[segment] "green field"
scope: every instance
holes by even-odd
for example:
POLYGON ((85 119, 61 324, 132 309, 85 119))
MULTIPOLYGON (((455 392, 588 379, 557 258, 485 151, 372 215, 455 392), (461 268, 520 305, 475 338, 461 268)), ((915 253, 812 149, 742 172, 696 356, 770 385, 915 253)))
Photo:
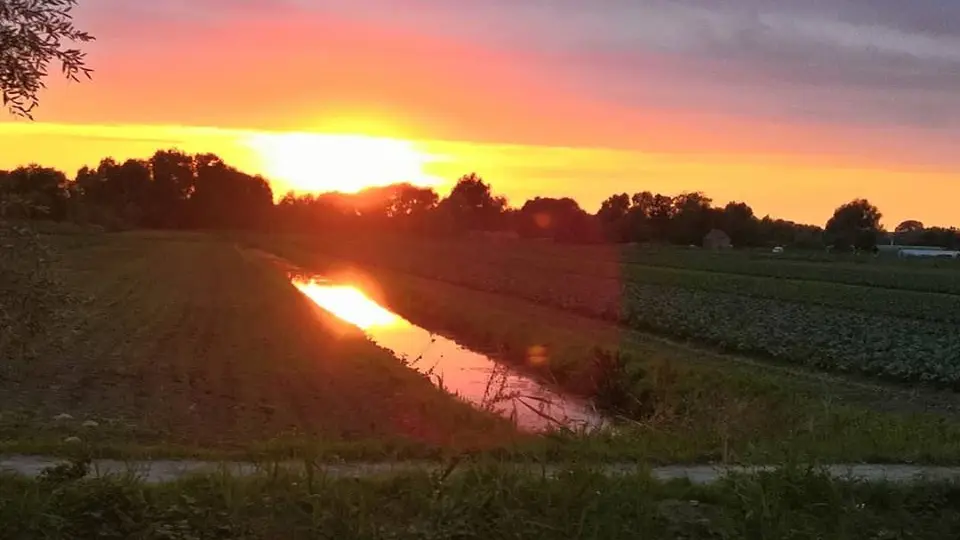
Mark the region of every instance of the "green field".
MULTIPOLYGON (((620 265, 624 277, 614 278, 607 262, 583 260, 575 267, 577 249, 540 244, 468 251, 460 243, 384 244, 356 242, 350 251, 329 242, 276 236, 244 237, 198 233, 52 234, 44 237, 59 255, 52 263, 74 303, 68 316, 37 335, 24 358, 4 366, 0 399, 0 440, 4 451, 71 453, 79 448, 102 455, 293 455, 324 453, 358 457, 439 455, 467 451, 486 451, 525 457, 648 460, 654 462, 906 461, 960 463, 959 397, 951 391, 872 383, 861 377, 823 375, 807 367, 866 372, 868 347, 843 355, 836 336, 862 337, 852 323, 895 317, 902 331, 944 327, 946 321, 871 312, 870 306, 828 307, 812 295, 803 302, 805 283, 822 293, 863 288, 820 282, 788 281, 799 289, 762 288, 771 278, 653 266, 620 265), (317 308, 293 288, 279 268, 247 246, 277 253, 308 271, 339 272, 352 266, 351 277, 378 300, 415 323, 487 353, 569 393, 588 398, 619 423, 615 430, 588 436, 560 432, 542 438, 518 433, 507 421, 469 407, 370 342, 360 332, 317 308), (804 324, 833 325, 832 331, 808 336, 804 324), (775 328, 781 354, 769 354, 773 341, 760 339, 775 328), (546 362, 528 363, 530 348, 545 351, 546 362), (750 289, 750 278, 762 285, 749 294, 733 293, 731 287, 750 289), (850 320, 812 320, 826 311, 850 320), (808 357, 792 362, 802 349, 808 357)), ((907 359, 929 371, 919 346, 907 359)), ((882 294, 929 294, 878 288, 882 294)))
POLYGON ((956 529, 956 485, 928 483, 918 487, 862 483, 831 478, 794 464, 867 463, 960 464, 960 394, 916 383, 914 373, 896 377, 863 369, 867 360, 832 343, 816 361, 795 359, 799 347, 815 347, 823 333, 807 336, 802 316, 830 311, 848 318, 819 322, 830 336, 860 333, 868 322, 891 319, 916 332, 950 326, 952 313, 927 312, 920 298, 937 297, 948 312, 953 296, 823 281, 773 278, 705 269, 711 254, 685 268, 584 259, 580 250, 536 243, 496 249, 443 242, 337 244, 325 238, 196 233, 48 231, 39 238, 53 250, 41 267, 50 272, 48 300, 62 302, 62 309, 36 312, 46 322, 0 369, 0 453, 50 454, 73 457, 251 459, 265 465, 291 459, 306 465, 306 472, 275 472, 245 479, 218 473, 158 486, 123 477, 80 480, 76 468, 59 469, 32 480, 0 474, 0 520, 15 537, 81 538, 299 537, 320 534, 342 538, 631 537, 638 529, 663 538, 829 538, 940 537, 956 529), (406 319, 484 353, 561 391, 590 399, 611 420, 608 428, 591 434, 562 429, 542 434, 519 433, 506 419, 470 407, 368 340, 362 332, 315 307, 262 251, 274 253, 304 270, 347 279, 406 319), (738 476, 707 486, 655 481, 645 474, 611 477, 591 473, 591 466, 618 464, 781 464, 782 471, 738 476), (310 464, 424 459, 456 474, 406 473, 391 477, 344 480, 314 474, 310 464), (785 356, 770 355, 758 333, 767 323, 784 330, 785 356), (546 463, 579 465, 557 479, 529 473, 546 463), (699 316, 716 318, 712 325, 696 325, 699 316), (713 338, 740 336, 733 346, 713 338), (836 373, 845 361, 854 373, 836 373))
POLYGON ((841 373, 860 374, 894 382, 922 383, 951 389, 960 387, 960 335, 955 328, 960 316, 960 298, 951 284, 960 282, 960 269, 950 262, 939 268, 924 265, 914 268, 893 262, 836 263, 781 260, 740 253, 718 254, 690 250, 664 249, 647 253, 631 248, 569 248, 538 243, 495 245, 412 240, 380 241, 370 240, 339 244, 320 237, 296 242, 298 246, 363 265, 399 271, 475 289, 518 297, 636 329, 780 362, 841 373))
MULTIPOLYGON (((954 393, 873 384, 859 379, 831 377, 736 355, 726 355, 619 326, 598 318, 556 309, 556 303, 530 301, 521 294, 512 295, 456 285, 447 280, 421 277, 366 263, 360 271, 322 249, 274 237, 251 241, 263 248, 269 248, 308 269, 336 275, 344 272, 390 307, 421 326, 443 332, 479 350, 487 351, 571 392, 591 397, 605 410, 630 419, 612 444, 593 444, 589 451, 594 454, 622 455, 625 446, 631 455, 661 461, 716 461, 777 462, 785 459, 950 461, 957 452, 956 410, 960 402, 954 393), (546 363, 529 364, 529 349, 535 346, 548 350, 546 363)), ((443 261, 428 258, 433 269, 448 268, 443 261)), ((514 266, 503 278, 508 280, 525 270, 514 266)), ((475 265, 464 264, 460 277, 476 270, 475 265)), ((410 251, 404 261, 415 260, 418 254, 410 251)), ((549 281, 551 276, 542 273, 541 281, 549 281)))
POLYGON ((68 291, 80 300, 71 315, 36 336, 32 356, 5 363, 0 384, 0 447, 9 451, 63 451, 65 438, 75 436, 103 451, 130 448, 141 452, 194 453, 209 449, 226 452, 336 445, 347 442, 379 448, 418 446, 486 447, 513 438, 511 427, 450 398, 424 378, 402 367, 390 354, 372 345, 357 331, 313 307, 271 264, 240 252, 233 244, 202 235, 118 235, 91 236, 79 244, 75 238, 50 237, 54 247, 62 240, 58 267, 68 291), (64 413, 73 418, 55 420, 64 413))

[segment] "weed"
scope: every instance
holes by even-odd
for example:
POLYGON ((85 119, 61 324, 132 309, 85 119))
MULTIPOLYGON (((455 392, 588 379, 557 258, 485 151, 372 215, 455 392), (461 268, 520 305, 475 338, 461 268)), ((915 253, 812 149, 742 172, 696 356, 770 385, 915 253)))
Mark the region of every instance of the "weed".
POLYGON ((144 485, 129 477, 95 478, 54 486, 12 477, 0 479, 0 525, 4 538, 313 538, 542 538, 546 540, 580 538, 777 538, 806 539, 952 538, 960 523, 960 486, 946 482, 909 485, 869 484, 832 478, 815 469, 791 467, 765 473, 733 475, 713 485, 694 485, 684 482, 656 482, 643 473, 608 478, 588 468, 576 467, 552 476, 517 470, 494 462, 456 464, 437 474, 412 473, 360 479, 338 478, 285 472, 242 478, 223 473, 200 476, 169 484, 144 485))

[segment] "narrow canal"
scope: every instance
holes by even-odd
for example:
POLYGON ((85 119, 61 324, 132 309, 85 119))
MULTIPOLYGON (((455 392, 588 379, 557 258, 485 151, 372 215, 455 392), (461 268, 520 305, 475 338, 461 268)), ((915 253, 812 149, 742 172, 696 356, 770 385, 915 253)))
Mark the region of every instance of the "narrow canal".
POLYGON ((585 401, 562 395, 487 355, 469 349, 453 340, 416 325, 374 301, 357 286, 328 280, 321 276, 307 276, 291 273, 291 283, 318 306, 342 320, 363 330, 370 340, 390 351, 409 367, 427 375, 431 381, 479 408, 491 411, 514 420, 518 428, 527 431, 541 431, 560 426, 576 429, 586 429, 601 426, 603 418, 585 401))

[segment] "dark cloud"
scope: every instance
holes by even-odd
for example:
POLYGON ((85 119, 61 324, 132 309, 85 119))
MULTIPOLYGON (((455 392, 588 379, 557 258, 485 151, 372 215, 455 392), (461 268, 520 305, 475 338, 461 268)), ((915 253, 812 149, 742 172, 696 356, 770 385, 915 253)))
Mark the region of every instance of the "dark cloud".
POLYGON ((612 101, 624 106, 664 106, 722 114, 751 115, 875 126, 897 126, 960 130, 960 0, 335 0, 168 0, 138 3, 115 0, 90 0, 89 6, 111 6, 133 18, 202 22, 246 18, 314 15, 348 17, 468 42, 508 52, 561 85, 574 88, 590 99, 612 101))
POLYGON ((905 32, 944 36, 953 35, 960 35, 960 4, 954 0, 792 0, 791 4, 828 15, 835 13, 838 18, 847 22, 866 25, 874 25, 900 29, 905 32))
POLYGON ((437 33, 544 59, 554 68, 566 74, 567 82, 601 99, 644 105, 643 100, 660 96, 678 106, 720 107, 716 112, 748 113, 752 107, 764 113, 876 125, 886 123, 955 128, 960 126, 960 22, 960 2, 950 0, 596 0, 589 2, 580 0, 320 0, 314 8, 411 26, 420 31, 437 33), (659 55, 662 59, 651 64, 651 55, 659 55))

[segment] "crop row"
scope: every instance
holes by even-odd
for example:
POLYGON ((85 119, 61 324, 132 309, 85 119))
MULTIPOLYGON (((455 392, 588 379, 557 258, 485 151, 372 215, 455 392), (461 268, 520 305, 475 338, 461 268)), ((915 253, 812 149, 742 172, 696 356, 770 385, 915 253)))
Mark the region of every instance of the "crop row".
POLYGON ((611 261, 584 259, 537 257, 525 256, 509 249, 499 251, 471 250, 469 245, 460 245, 452 243, 406 242, 388 247, 380 243, 377 248, 364 250, 380 257, 389 256, 392 264, 402 264, 405 259, 411 259, 414 264, 424 261, 437 261, 455 260, 461 265, 483 264, 496 267, 503 274, 510 274, 517 268, 535 269, 548 274, 571 274, 594 278, 617 279, 628 285, 657 285, 809 304, 875 314, 960 324, 960 296, 913 291, 852 285, 822 281, 810 281, 681 268, 632 264, 622 265, 611 261))
POLYGON ((911 320, 759 298, 657 286, 632 285, 628 287, 624 319, 630 326, 649 329, 706 342, 725 349, 759 354, 790 362, 828 370, 863 373, 893 380, 921 381, 953 386, 960 384, 960 332, 951 324, 911 320))
POLYGON ((857 372, 893 380, 930 382, 946 386, 960 386, 960 333, 955 325, 941 322, 914 320, 878 313, 868 313, 817 305, 708 290, 636 282, 567 273, 551 273, 539 268, 516 264, 508 266, 412 253, 352 249, 350 256, 358 261, 487 291, 509 294, 574 312, 619 322, 634 328, 697 341, 725 349, 771 357, 783 361, 834 371, 857 372))
POLYGON ((637 265, 623 265, 618 268, 606 268, 598 271, 597 263, 582 264, 580 268, 573 264, 551 266, 553 261, 530 261, 530 265, 549 271, 563 271, 599 277, 620 279, 627 285, 658 285, 808 304, 898 317, 960 324, 960 296, 925 292, 851 285, 840 283, 786 279, 678 268, 637 265))
POLYGON ((755 276, 839 283, 881 288, 960 295, 960 265, 953 261, 943 261, 944 268, 933 267, 920 261, 914 261, 917 265, 909 265, 890 262, 867 262, 859 264, 841 262, 831 263, 822 263, 781 260, 738 253, 719 254, 690 252, 678 252, 646 253, 638 252, 625 252, 623 262, 628 265, 641 264, 713 271, 755 276))
POLYGON ((525 242, 492 244, 480 242, 462 242, 410 241, 414 249, 452 253, 505 263, 518 258, 550 265, 560 269, 602 275, 630 274, 635 266, 676 268, 763 277, 833 283, 890 289, 960 295, 960 264, 955 261, 914 261, 904 262, 867 256, 858 263, 847 260, 825 261, 810 261, 782 258, 754 252, 739 252, 717 253, 707 251, 665 247, 661 248, 618 246, 566 246, 525 242))

